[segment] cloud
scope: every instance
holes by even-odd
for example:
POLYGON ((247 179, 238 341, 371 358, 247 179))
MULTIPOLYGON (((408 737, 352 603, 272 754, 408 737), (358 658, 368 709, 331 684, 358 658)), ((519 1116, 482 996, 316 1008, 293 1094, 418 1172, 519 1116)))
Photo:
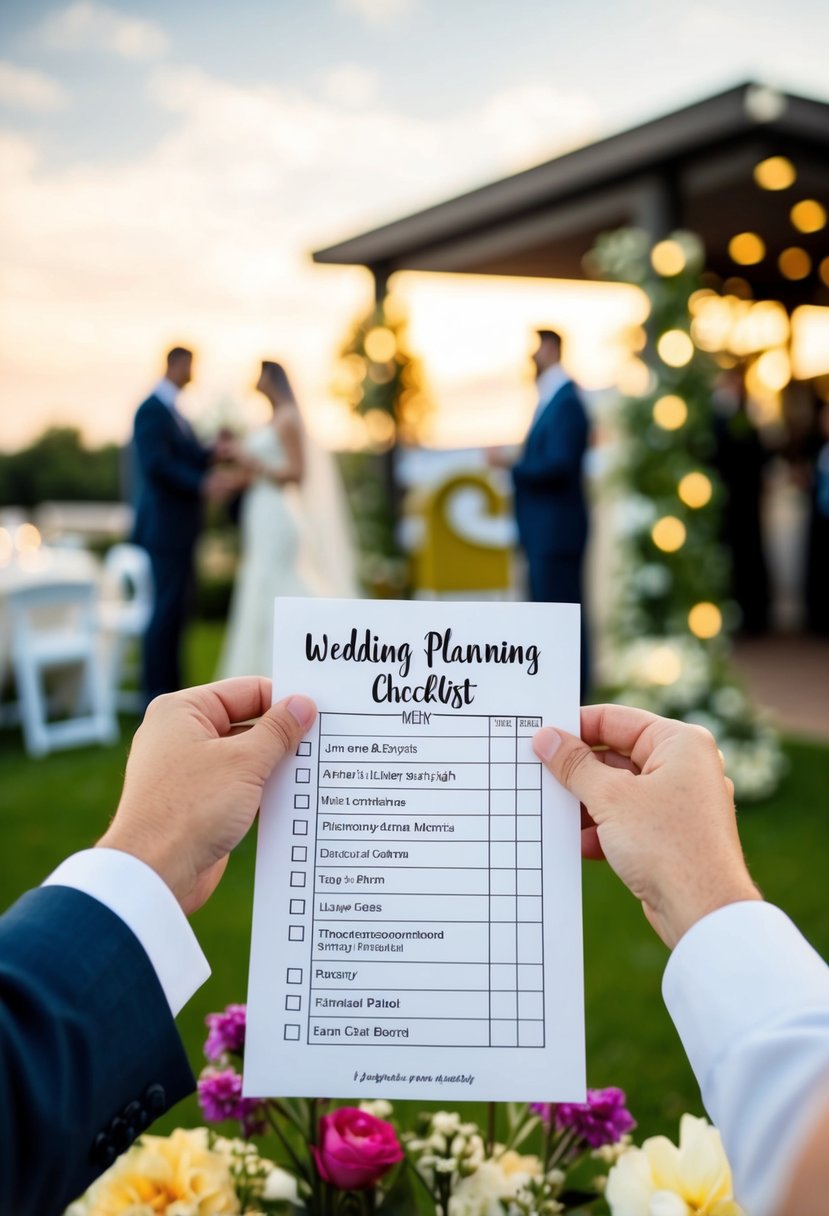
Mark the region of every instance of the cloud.
POLYGON ((0 137, 0 263, 5 267, 0 323, 4 338, 0 364, 4 398, 17 401, 20 433, 56 418, 79 418, 95 436, 125 434, 135 402, 154 374, 157 352, 177 340, 201 351, 196 388, 201 405, 245 387, 257 356, 283 357, 297 376, 301 397, 321 408, 329 397, 333 355, 355 313, 370 303, 370 283, 364 270, 312 266, 308 251, 507 172, 537 141, 549 156, 553 139, 569 143, 590 117, 584 102, 541 85, 498 93, 489 104, 431 118, 414 118, 376 107, 351 111, 305 90, 231 83, 199 70, 163 65, 151 73, 150 100, 170 113, 166 133, 153 147, 118 165, 52 164, 38 158, 35 143, 20 136, 0 137))
POLYGON ((375 26, 389 23, 404 15, 413 7, 413 0, 338 0, 338 6, 345 13, 363 20, 368 25, 375 26))
POLYGON ((377 74, 357 64, 343 63, 318 77, 324 96, 332 102, 349 109, 358 109, 366 107, 376 100, 379 89, 379 79, 377 74))
POLYGON ((19 66, 7 61, 0 61, 0 103, 34 111, 45 112, 63 109, 68 103, 68 96, 58 81, 39 71, 19 66))
POLYGON ((167 35, 155 22, 142 18, 129 16, 106 5, 87 0, 77 0, 67 7, 48 16, 40 28, 42 40, 50 47, 63 50, 79 51, 90 50, 112 54, 131 60, 152 60, 163 56, 168 46, 167 35))

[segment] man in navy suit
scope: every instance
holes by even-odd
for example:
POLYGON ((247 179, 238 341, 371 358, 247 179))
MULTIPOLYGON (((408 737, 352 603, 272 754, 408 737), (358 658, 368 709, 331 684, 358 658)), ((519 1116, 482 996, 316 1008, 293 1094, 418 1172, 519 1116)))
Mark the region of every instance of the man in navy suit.
MULTIPOLYGON (((520 541, 528 562, 529 598, 536 602, 583 603, 582 566, 589 521, 582 483, 582 464, 589 440, 589 422, 580 394, 561 364, 562 340, 553 330, 538 330, 538 347, 533 356, 539 398, 521 456, 512 467, 515 513, 520 541)), ((582 638, 582 692, 587 691, 588 661, 583 615, 582 638)))
POLYGON ((257 811, 264 780, 285 755, 293 755, 317 712, 307 697, 293 696, 270 708, 271 681, 252 677, 225 681, 156 700, 134 739, 117 814, 98 846, 67 858, 41 887, 24 895, 0 920, 0 1215, 5 1216, 56 1216, 156 1118, 194 1088, 194 1080, 175 1026, 174 1017, 210 972, 186 918, 207 900, 220 880, 230 852, 247 832, 257 811), (258 718, 250 729, 239 734, 233 726, 258 718))
POLYGON ((195 546, 202 524, 204 497, 222 499, 232 490, 229 472, 209 469, 215 451, 201 444, 189 423, 177 409, 177 395, 192 379, 192 352, 179 346, 168 353, 165 375, 136 413, 133 439, 138 487, 133 540, 149 552, 155 585, 154 609, 143 641, 143 692, 147 703, 156 696, 182 687, 180 651, 188 600, 192 592, 195 546))

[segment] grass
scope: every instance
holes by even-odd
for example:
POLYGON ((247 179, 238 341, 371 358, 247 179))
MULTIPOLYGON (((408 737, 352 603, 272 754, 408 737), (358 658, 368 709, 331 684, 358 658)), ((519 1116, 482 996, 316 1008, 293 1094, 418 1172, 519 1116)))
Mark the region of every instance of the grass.
MULTIPOLYGON (((647 925, 637 905, 604 865, 587 865, 584 874, 585 977, 588 1083, 594 1086, 616 1084, 625 1088, 642 1136, 661 1131, 674 1135, 679 1115, 686 1110, 701 1112, 697 1088, 660 997, 660 980, 667 954, 647 925)), ((117 802, 128 744, 135 722, 124 719, 122 741, 113 748, 69 751, 35 761, 25 758, 17 732, 0 733, 0 762, 2 766, 4 847, 0 853, 0 900, 5 907, 30 886, 36 885, 66 854, 89 845, 102 833, 117 802)), ((786 909, 821 953, 829 955, 829 907, 825 899, 825 877, 829 861, 829 747, 790 738, 786 745, 791 771, 775 797, 747 809, 740 816, 741 833, 752 872, 768 898, 786 909)), ((213 968, 212 977, 180 1015, 179 1026, 195 1070, 200 1068, 205 1013, 246 997, 255 842, 252 832, 235 853, 222 884, 212 901, 194 917, 193 925, 213 968)), ((189 636, 188 675, 195 682, 212 677, 221 640, 217 626, 196 625, 189 636)), ((188 1099, 159 1122, 162 1129, 201 1122, 195 1099, 188 1099)), ((540 1082, 538 1099, 546 1097, 540 1082)))

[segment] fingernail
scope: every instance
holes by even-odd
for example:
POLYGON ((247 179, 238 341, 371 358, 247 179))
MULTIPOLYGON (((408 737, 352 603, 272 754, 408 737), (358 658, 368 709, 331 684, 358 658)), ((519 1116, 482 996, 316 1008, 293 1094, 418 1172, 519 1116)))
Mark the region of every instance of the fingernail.
POLYGON ((560 734, 551 727, 544 727, 534 735, 532 742, 533 749, 540 759, 546 763, 552 759, 559 747, 562 741, 560 734))
POLYGON ((313 722, 316 716, 316 707, 313 701, 303 696, 296 695, 289 698, 285 706, 287 710, 303 730, 307 729, 313 722))

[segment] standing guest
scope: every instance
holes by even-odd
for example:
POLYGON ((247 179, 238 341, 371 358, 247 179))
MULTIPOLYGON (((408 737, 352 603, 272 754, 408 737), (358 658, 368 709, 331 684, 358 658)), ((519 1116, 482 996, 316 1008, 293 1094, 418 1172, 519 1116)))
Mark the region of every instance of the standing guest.
POLYGON ((165 375, 136 412, 133 441, 139 483, 133 539, 149 553, 155 586, 154 608, 143 642, 142 689, 146 704, 159 694, 177 690, 182 686, 180 653, 182 635, 193 578, 195 545, 202 525, 202 508, 204 498, 222 499, 231 492, 236 481, 230 470, 209 470, 215 451, 201 444, 191 426, 177 408, 178 393, 192 380, 192 351, 176 346, 167 355, 165 375))
POLYGON ((731 571, 731 592, 740 609, 740 631, 746 635, 762 635, 768 631, 770 606, 769 580, 762 533, 762 504, 764 472, 769 456, 749 416, 744 371, 740 366, 722 371, 716 382, 712 399, 714 436, 716 445, 715 463, 725 490, 725 499, 722 518, 722 536, 729 555, 731 571))
MULTIPOLYGON (((588 517, 582 478, 582 466, 589 439, 589 422, 580 393, 562 365, 562 339, 558 333, 544 329, 537 331, 538 345, 533 357, 539 398, 521 456, 512 467, 516 519, 520 543, 527 557, 530 601, 538 602, 583 603, 582 566, 588 531, 588 517)), ((582 695, 587 691, 589 670, 584 612, 582 616, 582 695)), ((490 462, 503 465, 508 462, 500 454, 494 454, 490 462)))

